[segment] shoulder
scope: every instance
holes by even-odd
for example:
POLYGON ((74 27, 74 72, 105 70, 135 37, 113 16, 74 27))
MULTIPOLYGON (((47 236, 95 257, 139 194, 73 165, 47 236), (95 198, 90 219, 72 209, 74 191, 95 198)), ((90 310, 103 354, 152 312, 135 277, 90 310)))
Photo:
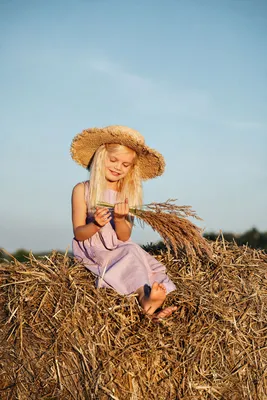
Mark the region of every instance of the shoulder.
POLYGON ((85 187, 89 185, 89 181, 84 181, 86 182, 81 182, 75 185, 73 189, 73 194, 84 194, 85 190, 85 187))
POLYGON ((82 210, 86 208, 85 195, 85 183, 83 182, 76 184, 73 189, 71 199, 73 210, 77 210, 78 209, 82 210))
POLYGON ((84 181, 86 182, 80 182, 76 184, 72 190, 72 200, 77 199, 82 199, 84 200, 87 193, 88 193, 89 181, 84 181))
POLYGON ((84 195, 84 185, 81 181, 81 183, 76 184, 74 187, 72 191, 72 196, 74 197, 75 195, 75 197, 79 196, 84 195))

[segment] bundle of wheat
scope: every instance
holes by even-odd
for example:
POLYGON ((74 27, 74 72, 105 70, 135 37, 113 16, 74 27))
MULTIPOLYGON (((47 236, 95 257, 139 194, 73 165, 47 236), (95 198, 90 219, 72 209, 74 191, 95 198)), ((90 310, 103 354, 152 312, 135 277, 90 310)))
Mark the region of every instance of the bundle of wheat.
POLYGON ((267 396, 267 325, 266 321, 267 305, 267 255, 263 252, 218 241, 213 244, 213 259, 204 262, 200 257, 183 257, 178 259, 164 252, 156 257, 166 264, 168 273, 177 286, 177 290, 168 296, 166 303, 177 305, 178 309, 169 319, 155 323, 142 313, 135 296, 121 296, 110 290, 95 288, 94 277, 74 259, 55 253, 38 260, 30 254, 28 262, 19 263, 15 260, 0 264, 1 291, 0 326, 0 395, 2 400, 21 399, 107 400, 112 399, 134 400, 141 399, 174 400, 265 400, 267 396))
MULTIPOLYGON (((202 229, 197 226, 186 218, 191 217, 201 220, 201 218, 197 216, 196 212, 191 209, 191 206, 179 206, 174 203, 176 199, 170 199, 163 203, 155 203, 155 202, 138 207, 130 207, 130 213, 138 219, 142 223, 146 223, 159 233, 167 247, 173 249, 175 255, 178 256, 178 250, 184 250, 188 255, 211 256, 211 249, 208 242, 202 235, 202 229)), ((100 201, 97 205, 111 209, 113 209, 114 205, 100 201)))

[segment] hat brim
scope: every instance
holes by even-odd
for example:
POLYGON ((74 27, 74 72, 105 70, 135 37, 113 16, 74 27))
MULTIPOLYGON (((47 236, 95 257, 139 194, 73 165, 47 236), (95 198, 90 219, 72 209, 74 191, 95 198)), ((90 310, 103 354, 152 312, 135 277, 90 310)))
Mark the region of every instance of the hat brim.
POLYGON ((165 168, 165 162, 163 157, 160 153, 146 145, 143 140, 142 136, 138 137, 134 137, 129 133, 130 128, 118 127, 120 129, 113 129, 116 127, 108 127, 104 128, 93 128, 87 129, 76 135, 73 140, 71 146, 71 156, 75 162, 87 169, 96 151, 101 145, 111 143, 117 143, 133 149, 138 154, 138 165, 140 172, 140 176, 142 180, 147 180, 162 175, 165 168))

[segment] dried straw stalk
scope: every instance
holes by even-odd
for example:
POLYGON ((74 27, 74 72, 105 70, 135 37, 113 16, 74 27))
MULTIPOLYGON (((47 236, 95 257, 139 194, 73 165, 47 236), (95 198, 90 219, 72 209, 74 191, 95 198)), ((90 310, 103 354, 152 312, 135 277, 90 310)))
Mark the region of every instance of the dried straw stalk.
POLYGON ((206 262, 197 257, 174 257, 162 252, 157 258, 166 265, 169 275, 178 288, 168 296, 166 305, 175 304, 179 309, 167 320, 155 324, 142 313, 134 296, 121 296, 111 290, 96 289, 94 276, 74 259, 55 253, 38 260, 31 255, 25 264, 16 261, 0 263, 1 292, 0 297, 0 400, 21 399, 108 400, 112 399, 127 400, 151 399, 166 400, 267 400, 267 255, 263 252, 218 241, 212 245, 213 259, 206 262))
MULTIPOLYGON (((201 218, 197 216, 196 212, 191 209, 191 206, 179 206, 175 204, 174 205, 175 199, 170 199, 163 203, 155 203, 155 202, 138 207, 130 207, 130 213, 136 217, 141 223, 146 223, 159 233, 167 247, 168 248, 172 248, 176 257, 178 254, 178 250, 184 249, 188 255, 211 256, 211 249, 206 239, 202 235, 202 229, 198 227, 186 218, 191 217, 201 220, 201 218)), ((111 203, 99 202, 98 205, 112 209, 115 207, 111 203)))

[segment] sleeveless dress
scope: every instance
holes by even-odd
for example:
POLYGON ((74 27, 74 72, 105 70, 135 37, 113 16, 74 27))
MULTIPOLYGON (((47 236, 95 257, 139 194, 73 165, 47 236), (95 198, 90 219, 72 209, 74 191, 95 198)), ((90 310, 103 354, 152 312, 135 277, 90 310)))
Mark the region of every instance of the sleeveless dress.
MULTIPOLYGON (((158 261, 130 239, 124 242, 118 239, 115 229, 113 218, 110 222, 103 227, 98 232, 88 239, 83 241, 79 241, 74 238, 72 243, 73 253, 76 258, 86 266, 97 278, 97 287, 101 287, 112 288, 121 294, 129 294, 134 293, 137 289, 147 284, 150 288, 154 282, 156 282, 164 284, 168 293, 176 289, 175 285, 166 274, 166 267, 158 261)), ((107 189, 104 194, 104 201, 112 204, 116 204, 116 191, 111 189, 107 189)), ((84 182, 85 188, 85 199, 88 198, 89 181, 84 182)), ((93 220, 93 215, 88 212, 86 222, 89 223, 93 220)))

